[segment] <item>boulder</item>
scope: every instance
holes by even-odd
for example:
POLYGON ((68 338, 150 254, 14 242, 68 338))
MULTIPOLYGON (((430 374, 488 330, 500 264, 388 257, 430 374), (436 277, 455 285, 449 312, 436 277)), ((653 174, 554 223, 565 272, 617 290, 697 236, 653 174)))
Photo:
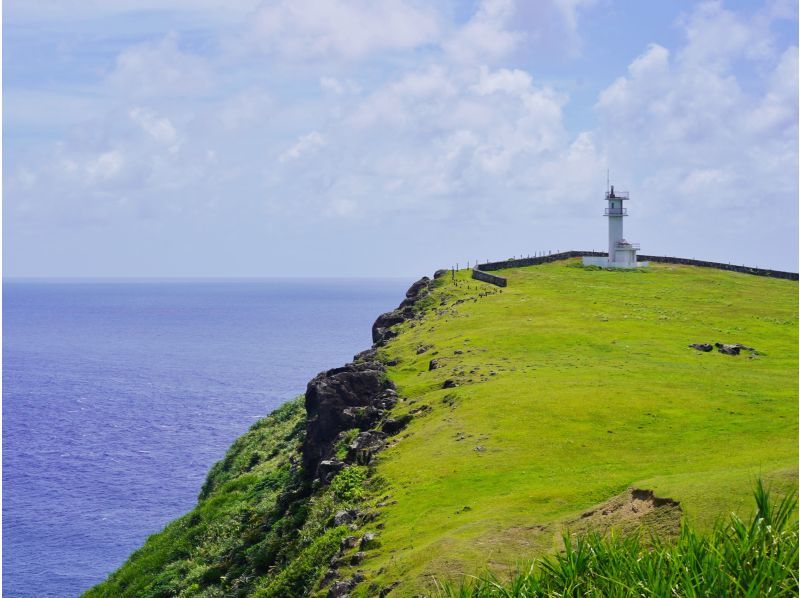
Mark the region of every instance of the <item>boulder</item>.
POLYGON ((449 379, 445 380, 442 386, 442 388, 446 389, 449 388, 454 388, 458 386, 458 384, 452 379, 449 379))
POLYGON ((347 458, 348 462, 364 465, 368 464, 372 459, 373 455, 382 449, 385 445, 387 435, 384 432, 370 430, 359 433, 349 446, 347 458))
POLYGON ((427 276, 423 276, 423 277, 414 283, 409 288, 406 293, 406 298, 413 299, 418 299, 422 296, 428 293, 430 286, 430 280, 427 276))
POLYGON ((410 415, 406 414, 398 417, 387 419, 381 427, 382 431, 389 435, 393 435, 398 433, 407 426, 409 422, 414 418, 410 415))
POLYGON ((741 350, 739 345, 732 344, 714 343, 720 353, 728 355, 739 355, 741 350))
POLYGON ((343 538, 340 544, 340 550, 344 551, 345 550, 353 548, 358 545, 359 539, 355 536, 350 536, 343 538))
POLYGON ((372 328, 372 339, 374 344, 379 345, 393 337, 389 328, 397 324, 403 323, 406 319, 402 312, 396 310, 382 314, 374 321, 372 328))
POLYGON ((443 277, 446 276, 449 271, 450 270, 444 269, 440 269, 436 270, 433 276, 434 279, 438 279, 443 277))
POLYGON ((359 564, 365 559, 366 553, 362 551, 360 551, 353 554, 350 559, 350 565, 355 566, 359 564))
POLYGON ((327 598, 346 598, 355 587, 356 583, 351 579, 347 580, 335 582, 330 588, 327 594, 327 598))
POLYGON ((750 351, 748 352, 756 353, 756 351, 754 348, 745 346, 746 345, 738 344, 733 345, 741 350, 750 351))
POLYGON ((360 543, 360 547, 361 551, 376 548, 381 545, 378 539, 378 534, 371 532, 367 532, 361 539, 360 543))
POLYGON ((429 371, 436 369, 439 367, 439 360, 437 359, 431 359, 429 363, 429 371))
POLYGON ((346 510, 342 510, 337 512, 334 516, 333 522, 334 526, 338 526, 345 525, 349 524, 353 522, 358 518, 359 512, 357 509, 348 509, 346 510))
POLYGON ((713 346, 711 344, 705 343, 694 343, 689 345, 690 348, 693 348, 699 351, 705 352, 709 352, 713 350, 713 346))

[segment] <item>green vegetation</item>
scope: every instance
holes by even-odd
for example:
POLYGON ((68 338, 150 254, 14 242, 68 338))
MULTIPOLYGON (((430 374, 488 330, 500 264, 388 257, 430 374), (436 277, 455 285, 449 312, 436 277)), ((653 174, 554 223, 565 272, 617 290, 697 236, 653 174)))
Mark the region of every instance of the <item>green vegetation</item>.
POLYGON ((272 597, 301 596, 311 592, 327 569, 330 559, 338 550, 347 528, 331 524, 336 510, 353 507, 365 493, 366 473, 362 467, 345 468, 333 481, 330 487, 306 497, 300 482, 300 472, 291 463, 299 461, 299 449, 305 427, 305 411, 301 399, 286 404, 256 424, 233 444, 225 458, 213 467, 203 487, 197 507, 153 536, 104 582, 86 593, 87 597, 249 596, 272 597))
MULTIPOLYGON (((705 268, 656 264, 640 273, 583 269, 573 260, 496 272, 510 281, 504 290, 472 280, 466 271, 438 280, 431 307, 422 321, 405 323, 382 353, 398 363, 388 371, 405 400, 395 408, 395 415, 418 411, 399 442, 382 453, 375 472, 388 483, 384 492, 398 502, 383 509, 382 548, 364 564, 368 581, 380 587, 401 579, 398 596, 430 591, 432 579, 455 579, 489 568, 500 576, 510 575, 516 564, 559 549, 562 531, 586 511, 634 486, 679 501, 683 515, 699 533, 710 532, 717 518, 732 511, 746 517, 752 507, 749 498, 754 480, 760 476, 782 493, 797 483, 797 283, 705 268), (718 341, 755 347, 758 356, 705 353, 688 348, 689 343, 718 341), (459 386, 442 388, 448 378, 459 386), (432 357, 440 367, 428 371, 432 357)), ((659 520, 657 509, 640 523, 668 532, 679 527, 659 520)), ((362 584, 361 596, 369 595, 369 584, 362 584)))
MULTIPOLYGON (((537 588, 557 588, 570 596, 569 584, 579 579, 587 593, 615 594, 603 576, 631 584, 687 583, 684 575, 703 576, 697 591, 716 593, 723 583, 749 585, 768 569, 770 580, 786 579, 786 570, 769 569, 797 555, 797 539, 783 527, 794 502, 770 511, 762 493, 757 500, 755 524, 741 524, 753 511, 751 488, 761 478, 780 496, 794 494, 797 482, 798 314, 796 282, 695 267, 656 264, 635 273, 586 268, 571 260, 497 272, 509 280, 504 290, 472 280, 466 270, 437 280, 433 293, 413 306, 421 318, 397 326, 398 335, 379 351, 401 398, 391 417, 411 421, 368 466, 346 466, 327 487, 305 486, 298 466, 305 422, 302 403, 294 400, 251 428, 210 472, 196 508, 155 535, 118 570, 86 596, 297 596, 326 594, 320 583, 332 558, 337 559, 339 580, 364 575, 353 595, 371 597, 392 586, 391 597, 433 592, 438 582, 450 596, 537 595, 537 588), (756 348, 736 356, 690 349, 688 344, 720 342, 756 348), (334 524, 334 513, 355 507, 363 514, 357 532, 334 524), (366 543, 338 552, 344 535, 379 534, 366 543), (742 557, 752 568, 736 578, 729 574, 742 557), (513 576, 518 562, 538 562, 532 571, 513 576), (461 588, 464 578, 484 571, 477 581, 461 588), (714 524, 731 513, 736 514, 725 527, 714 524), (564 531, 576 534, 563 546, 564 531)), ((341 458, 357 432, 351 429, 335 447, 341 458)))
POLYGON ((438 592, 439 596, 450 598, 528 598, 554 596, 594 596, 601 597, 624 596, 796 596, 798 589, 797 565, 798 557, 798 536, 796 522, 796 497, 789 495, 777 504, 770 500, 769 493, 759 480, 755 493, 756 511, 747 525, 734 514, 726 524, 718 523, 708 537, 700 535, 687 524, 674 544, 654 538, 655 545, 643 545, 638 536, 602 538, 595 534, 574 539, 565 534, 563 552, 555 556, 546 556, 506 583, 489 574, 460 585, 445 583, 438 592))

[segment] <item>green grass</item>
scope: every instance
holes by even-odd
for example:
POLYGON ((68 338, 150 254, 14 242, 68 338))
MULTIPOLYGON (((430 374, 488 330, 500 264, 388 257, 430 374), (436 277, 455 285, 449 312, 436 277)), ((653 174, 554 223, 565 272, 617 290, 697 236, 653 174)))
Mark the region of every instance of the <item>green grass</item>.
MULTIPOLYGON (((755 480, 764 479, 778 495, 794 494, 797 483, 798 283, 704 268, 662 265, 635 272, 582 268, 573 260, 498 272, 509 279, 504 290, 469 279, 466 271, 438 280, 433 294, 414 306, 422 318, 399 326, 400 335, 380 350, 381 358, 398 362, 387 370, 402 397, 392 416, 414 415, 410 423, 368 467, 346 467, 328 487, 307 488, 298 467, 306 420, 301 400, 292 401, 252 427, 211 470, 195 509, 153 536, 116 572, 85 596, 180 597, 326 595, 319 584, 344 534, 379 533, 359 564, 340 568, 340 580, 360 570, 366 578, 354 595, 372 596, 399 580, 391 596, 431 595, 438 583, 457 596, 485 595, 494 579, 534 589, 589 573, 596 596, 612 590, 600 584, 598 572, 612 566, 627 584, 662 568, 664 584, 675 579, 677 569, 659 566, 658 555, 682 560, 695 571, 731 571, 744 546, 764 547, 766 532, 732 522, 723 528, 714 523, 731 513, 744 520, 755 512, 765 521, 763 501, 754 509, 750 495, 755 480), (679 537, 676 512, 653 510, 639 519, 597 526, 604 538, 591 536, 595 520, 580 515, 633 487, 645 488, 680 502, 685 525, 679 537), (718 341, 755 347, 758 355, 729 356, 690 350, 689 343, 718 341), (354 507, 378 516, 357 530, 332 526, 335 511, 354 507), (518 563, 535 561, 543 564, 530 573, 513 576, 518 563), (565 547, 562 534, 568 528, 579 535, 565 547), (479 575, 476 585, 461 587, 465 575, 479 575), (738 548, 731 544, 745 526, 749 530, 738 548), (442 388, 448 378, 457 382, 456 388, 442 388), (432 357, 440 366, 429 371, 432 357)), ((335 449, 343 457, 354 430, 335 449)), ((712 590, 725 580, 705 574, 712 590)), ((728 583, 755 579, 728 575, 728 583)))
POLYGON ((697 267, 657 265, 638 273, 585 269, 567 261, 498 272, 510 281, 504 290, 469 279, 466 271, 441 279, 423 321, 403 325, 401 334, 383 350, 385 358, 399 361, 388 373, 408 400, 395 408, 398 414, 427 405, 431 410, 415 417, 398 443, 383 453, 375 471, 388 484, 385 492, 398 502, 383 509, 382 549, 364 564, 373 588, 403 579, 398 596, 430 589, 432 578, 447 579, 489 568, 501 575, 510 573, 516 563, 558 549, 563 523, 634 485, 680 501, 686 518, 700 532, 710 532, 721 513, 749 514, 751 485, 759 475, 781 492, 797 484, 797 283, 697 267), (697 352, 687 344, 716 341, 754 346, 760 354, 754 358, 697 352), (457 389, 441 388, 447 378, 458 381, 457 389), (440 368, 428 372, 430 358, 439 359, 440 368), (421 345, 432 347, 418 356, 421 345))
POLYGON ((250 588, 252 573, 272 564, 280 550, 275 544, 282 538, 280 513, 276 512, 276 500, 291 481, 289 458, 296 452, 305 421, 305 413, 301 399, 284 405, 268 417, 258 422, 232 445, 225 458, 212 468, 203 487, 197 507, 147 540, 144 546, 131 555, 126 563, 103 583, 85 593, 86 598, 119 596, 142 597, 160 597, 183 595, 215 595, 213 590, 221 586, 250 588), (259 528, 269 521, 274 532, 265 539, 259 528), (271 548, 273 555, 263 554, 271 548))
POLYGON ((310 495, 298 491, 301 487, 299 470, 292 465, 300 460, 300 443, 305 427, 305 410, 300 399, 288 403, 258 422, 232 445, 225 458, 211 469, 195 509, 154 535, 103 583, 88 591, 86 597, 115 597, 158 598, 176 596, 253 596, 280 598, 310 594, 329 567, 330 558, 339 550, 340 542, 348 530, 343 526, 333 527, 332 520, 335 511, 358 505, 366 492, 367 472, 361 467, 344 468, 329 486, 310 495), (293 499, 287 491, 297 494, 293 499))
POLYGON ((676 542, 665 542, 658 538, 643 545, 639 536, 602 538, 597 535, 574 538, 564 535, 563 551, 555 556, 546 556, 505 582, 490 574, 457 584, 444 583, 436 594, 442 598, 529 598, 555 596, 611 597, 616 596, 796 596, 798 589, 797 563, 798 559, 798 540, 795 495, 789 495, 779 502, 773 502, 760 480, 754 493, 756 509, 748 524, 733 514, 726 523, 719 522, 708 537, 695 532, 690 525, 684 525, 676 542))

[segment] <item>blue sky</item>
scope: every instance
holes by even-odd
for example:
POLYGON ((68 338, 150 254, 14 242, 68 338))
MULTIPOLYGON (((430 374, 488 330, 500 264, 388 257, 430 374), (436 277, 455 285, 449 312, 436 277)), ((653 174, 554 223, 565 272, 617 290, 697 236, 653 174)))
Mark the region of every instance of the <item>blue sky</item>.
POLYGON ((610 0, 503 0, 422 2, 414 0, 115 0, 28 0, 4 3, 4 182, 4 276, 416 276, 452 264, 560 249, 602 249, 607 238, 602 203, 607 167, 617 188, 631 191, 625 237, 641 243, 643 252, 796 270, 798 225, 797 5, 789 0, 707 2, 610 0))

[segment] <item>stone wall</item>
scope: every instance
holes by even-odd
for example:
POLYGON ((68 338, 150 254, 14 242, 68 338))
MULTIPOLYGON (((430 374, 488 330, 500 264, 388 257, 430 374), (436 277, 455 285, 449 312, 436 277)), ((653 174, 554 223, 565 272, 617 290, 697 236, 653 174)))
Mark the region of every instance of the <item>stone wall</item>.
MULTIPOLYGON (((570 258, 587 256, 596 257, 607 257, 608 253, 587 251, 567 251, 548 255, 477 264, 472 271, 472 278, 503 287, 507 286, 507 280, 503 277, 486 273, 489 271, 543 264, 570 258)), ((761 276, 791 280, 798 280, 798 273, 758 268, 683 258, 663 256, 638 255, 638 261, 642 261, 708 267, 761 276)))
POLYGON ((505 278, 488 273, 477 269, 477 267, 473 269, 472 274, 472 278, 495 285, 501 287, 507 286, 507 281, 505 278))
POLYGON ((687 265, 714 268, 767 277, 791 280, 798 280, 798 273, 736 265, 683 258, 660 256, 638 255, 638 260, 643 261, 687 265))

